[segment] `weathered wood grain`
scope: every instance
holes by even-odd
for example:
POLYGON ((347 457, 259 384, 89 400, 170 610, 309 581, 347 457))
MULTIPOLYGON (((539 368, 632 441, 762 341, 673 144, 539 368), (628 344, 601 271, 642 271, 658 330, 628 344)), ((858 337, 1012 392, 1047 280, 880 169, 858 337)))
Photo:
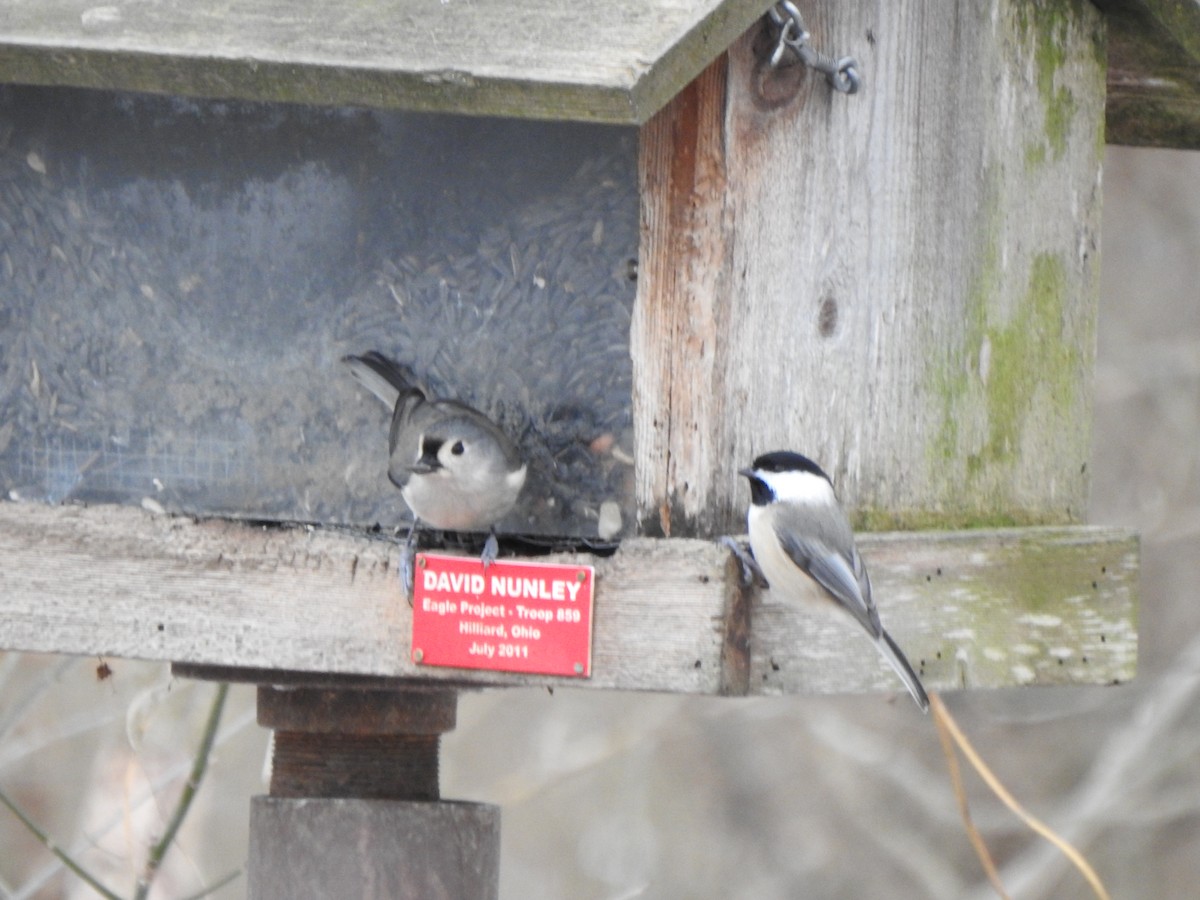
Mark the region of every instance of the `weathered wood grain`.
POLYGON ((637 123, 645 120, 719 54, 770 5, 762 0, 668 0, 591 4, 540 1, 474 0, 469 4, 388 0, 357 0, 353 4, 297 0, 114 0, 101 4, 78 0, 6 0, 0 19, 0 81, 81 86, 198 96, 377 106, 523 117, 637 123))
MULTIPOLYGON (((711 694, 896 690, 873 649, 847 622, 834 626, 791 609, 766 595, 735 604, 737 571, 725 550, 708 541, 636 539, 607 559, 587 559, 597 570, 592 679, 586 681, 417 667, 410 659, 411 611, 400 595, 392 544, 359 534, 158 516, 125 507, 82 508, 0 502, 0 649, 138 658, 257 670, 266 681, 274 671, 430 679, 434 683, 548 685, 711 694)), ((1125 531, 1100 527, 862 536, 884 622, 935 688, 1125 681, 1134 675, 1136 655, 1137 539, 1125 531)), ((580 562, 579 556, 558 555, 557 560, 580 562)))
MULTIPOLYGON (((152 516, 140 510, 117 507, 80 508, 0 503, 0 648, 117 656, 230 666, 513 684, 545 682, 530 676, 481 675, 417 665, 410 660, 411 610, 400 594, 395 544, 347 533, 152 516)), ((634 541, 611 560, 561 556, 551 558, 593 564, 607 600, 598 602, 594 613, 593 686, 716 694, 720 684, 725 555, 705 542, 634 541)), ((578 685, 577 678, 547 682, 578 685)))
POLYGON ((998 0, 983 4, 801 4, 818 48, 858 58, 865 87, 854 97, 833 93, 821 76, 796 70, 769 76, 756 56, 754 28, 730 49, 724 88, 702 79, 701 101, 725 98, 724 120, 694 115, 683 95, 643 129, 643 246, 634 326, 639 515, 651 527, 668 513, 671 534, 704 535, 737 528, 747 497, 735 472, 759 453, 786 448, 811 454, 830 472, 844 499, 870 530, 1073 522, 1085 513, 1096 315, 1104 82, 1103 21, 1094 7, 1069 0, 1035 4, 998 0), (720 177, 686 180, 671 159, 690 156, 720 177))
MULTIPOLYGON (((945 689, 1014 685, 1125 682, 1135 676, 1137 651, 1136 606, 1139 553, 1137 539, 1118 529, 1038 528, 975 532, 869 535, 860 540, 884 623, 926 684, 945 689)), ((855 660, 862 669, 851 678, 855 690, 897 690, 898 682, 869 642, 837 619, 799 615, 767 594, 755 612, 751 681, 761 693, 833 692, 845 689, 846 668, 855 660)))
POLYGON ((707 477, 691 483, 694 473, 719 470, 727 430, 713 425, 745 420, 727 415, 724 390, 712 389, 727 367, 733 346, 726 338, 732 316, 729 224, 723 215, 728 193, 724 128, 727 63, 724 57, 711 65, 642 129, 639 158, 639 189, 642 199, 639 289, 631 330, 631 352, 634 362, 634 408, 638 463, 634 469, 642 532, 670 536, 676 518, 686 534, 717 530, 703 515, 709 492, 707 477))

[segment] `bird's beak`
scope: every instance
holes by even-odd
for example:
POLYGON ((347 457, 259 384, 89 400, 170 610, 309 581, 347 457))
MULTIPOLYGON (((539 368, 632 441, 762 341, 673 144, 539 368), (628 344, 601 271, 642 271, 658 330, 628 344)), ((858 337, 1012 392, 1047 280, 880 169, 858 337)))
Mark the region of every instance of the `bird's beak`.
POLYGON ((420 475, 429 474, 443 467, 441 462, 437 458, 436 454, 429 453, 425 453, 415 462, 407 467, 410 474, 420 475))
POLYGON ((754 473, 753 469, 749 468, 742 468, 738 470, 738 474, 745 477, 750 478, 754 478, 754 473))

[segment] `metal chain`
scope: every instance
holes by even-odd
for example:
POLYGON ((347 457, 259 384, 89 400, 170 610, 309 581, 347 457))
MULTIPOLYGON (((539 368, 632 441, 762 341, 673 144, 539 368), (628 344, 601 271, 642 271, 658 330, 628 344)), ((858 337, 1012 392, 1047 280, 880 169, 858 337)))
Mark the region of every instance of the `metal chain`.
POLYGON ((848 94, 856 94, 861 84, 857 60, 853 57, 833 58, 820 53, 809 44, 810 37, 798 8, 792 0, 781 0, 766 13, 779 32, 775 47, 769 59, 770 65, 774 68, 780 65, 788 49, 795 53, 801 63, 825 74, 828 81, 835 90, 848 94))

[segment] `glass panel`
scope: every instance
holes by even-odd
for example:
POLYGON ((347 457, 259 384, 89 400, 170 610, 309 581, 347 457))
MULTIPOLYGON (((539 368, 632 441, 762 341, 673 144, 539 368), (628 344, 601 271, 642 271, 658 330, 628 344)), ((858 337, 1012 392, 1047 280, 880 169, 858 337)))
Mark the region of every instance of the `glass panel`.
POLYGON ((391 527, 409 520, 405 504, 387 478, 389 411, 351 378, 341 357, 375 350, 407 366, 438 396, 456 397, 491 415, 517 443, 530 471, 520 502, 500 530, 517 533, 595 537, 603 503, 608 535, 614 510, 632 521, 629 323, 637 255, 636 130, 630 128, 181 99, 54 88, 0 86, 0 484, 9 496, 49 501, 144 503, 194 513, 391 527))

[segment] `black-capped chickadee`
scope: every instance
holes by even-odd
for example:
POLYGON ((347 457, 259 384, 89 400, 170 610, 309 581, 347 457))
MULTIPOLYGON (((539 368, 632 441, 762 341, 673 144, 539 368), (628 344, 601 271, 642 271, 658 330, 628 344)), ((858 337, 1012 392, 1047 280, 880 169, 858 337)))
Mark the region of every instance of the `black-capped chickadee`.
MULTIPOLYGON (((388 477, 398 488, 417 521, 441 530, 490 532, 482 555, 485 566, 495 559, 498 547, 493 526, 512 510, 524 485, 527 469, 512 441, 493 421, 472 407, 452 399, 427 399, 410 371, 377 352, 343 358, 354 377, 393 410, 389 441, 390 454, 388 477)), ((410 534, 409 549, 417 526, 416 522, 410 534)))
POLYGON ((751 467, 738 472, 749 479, 752 500, 747 517, 750 546, 761 573, 776 596, 793 602, 811 594, 802 582, 806 577, 816 581, 836 606, 849 614, 865 629, 886 661, 891 665, 923 712, 928 710, 928 698, 920 680, 897 645, 882 626, 873 597, 868 573, 855 545, 852 529, 826 473, 813 461, 797 453, 782 451, 758 456, 751 467))

